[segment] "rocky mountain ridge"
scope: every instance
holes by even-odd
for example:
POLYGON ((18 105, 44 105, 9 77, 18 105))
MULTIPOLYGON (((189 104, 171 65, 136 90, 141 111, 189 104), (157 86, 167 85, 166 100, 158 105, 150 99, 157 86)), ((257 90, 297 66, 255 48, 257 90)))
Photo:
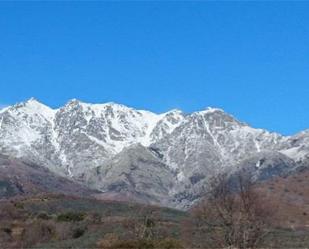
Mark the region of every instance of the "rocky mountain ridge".
POLYGON ((0 154, 7 155, 21 159, 26 162, 44 166, 55 173, 88 185, 105 193, 113 191, 120 193, 129 192, 141 199, 181 208, 191 205, 200 195, 209 178, 221 172, 233 172, 247 165, 255 165, 256 170, 251 171, 258 179, 261 171, 265 177, 265 167, 278 167, 278 170, 286 172, 300 166, 308 165, 309 151, 309 132, 305 131, 293 136, 285 136, 260 129, 255 129, 231 116, 220 109, 209 108, 202 111, 186 114, 179 110, 174 110, 161 114, 156 114, 148 111, 138 110, 122 105, 114 103, 98 104, 89 104, 74 100, 69 101, 66 105, 57 109, 52 109, 34 99, 0 110, 0 154))

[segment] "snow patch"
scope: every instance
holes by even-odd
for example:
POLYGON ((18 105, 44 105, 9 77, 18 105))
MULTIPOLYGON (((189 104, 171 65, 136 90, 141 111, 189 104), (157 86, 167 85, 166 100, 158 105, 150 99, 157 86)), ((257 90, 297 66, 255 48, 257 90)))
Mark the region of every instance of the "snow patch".
POLYGON ((307 154, 305 150, 300 150, 300 147, 294 147, 292 148, 291 148, 279 151, 281 152, 281 153, 295 160, 295 161, 299 161, 305 158, 307 154))

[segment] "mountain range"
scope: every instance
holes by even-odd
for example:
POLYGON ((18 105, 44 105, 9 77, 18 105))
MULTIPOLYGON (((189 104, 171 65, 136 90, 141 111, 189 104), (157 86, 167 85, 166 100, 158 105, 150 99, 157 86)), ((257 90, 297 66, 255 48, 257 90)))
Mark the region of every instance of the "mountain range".
MULTIPOLYGON (((212 108, 188 114, 178 110, 172 110, 166 113, 158 114, 149 111, 139 110, 115 103, 89 104, 74 99, 58 109, 53 109, 32 98, 24 102, 0 110, 0 153, 1 157, 0 164, 0 171, 15 178, 19 171, 3 171, 13 163, 1 163, 8 160, 15 162, 15 167, 28 167, 32 165, 48 170, 48 174, 54 174, 56 179, 65 179, 73 185, 92 189, 98 198, 124 198, 149 203, 185 209, 197 202, 203 194, 210 178, 224 172, 231 174, 244 170, 255 180, 264 180, 273 176, 289 174, 309 165, 309 130, 292 136, 287 136, 252 127, 220 109, 212 108)), ((31 175, 36 174, 32 168, 31 175)))

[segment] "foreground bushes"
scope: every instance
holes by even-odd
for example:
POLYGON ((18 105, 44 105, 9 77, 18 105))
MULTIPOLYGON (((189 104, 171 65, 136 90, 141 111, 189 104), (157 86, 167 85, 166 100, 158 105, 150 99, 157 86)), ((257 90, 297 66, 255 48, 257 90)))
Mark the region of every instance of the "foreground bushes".
POLYGON ((60 214, 57 217, 57 221, 62 222, 74 222, 83 221, 86 216, 84 213, 72 212, 68 212, 60 214))
POLYGON ((168 239, 156 240, 139 239, 133 240, 119 240, 117 235, 113 234, 109 234, 105 236, 103 240, 99 241, 97 245, 101 249, 180 249, 184 248, 181 243, 180 241, 174 239, 166 238, 168 239))

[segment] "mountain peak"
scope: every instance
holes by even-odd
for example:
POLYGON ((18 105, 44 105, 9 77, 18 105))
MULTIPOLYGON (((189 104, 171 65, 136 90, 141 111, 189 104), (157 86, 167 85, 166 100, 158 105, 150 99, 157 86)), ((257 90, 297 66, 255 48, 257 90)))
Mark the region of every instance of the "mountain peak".
POLYGON ((36 105, 45 105, 36 99, 37 98, 32 97, 28 99, 28 100, 20 102, 14 105, 15 106, 19 107, 23 106, 36 105))
POLYGON ((223 109, 211 107, 208 107, 204 110, 198 112, 203 114, 212 113, 218 112, 225 113, 225 111, 223 109))
POLYGON ((134 109, 125 105, 114 102, 107 102, 103 104, 98 104, 106 107, 110 107, 114 109, 114 108, 117 109, 127 109, 125 110, 131 109, 129 110, 134 109))
POLYGON ((183 114, 183 111, 179 109, 174 109, 170 110, 164 114, 181 114, 179 115, 183 114))
POLYGON ((27 103, 40 103, 36 98, 32 97, 25 102, 27 103))
POLYGON ((42 103, 33 97, 26 101, 16 104, 10 107, 8 107, 8 110, 16 111, 17 110, 22 110, 22 112, 29 114, 39 114, 45 117, 46 118, 53 118, 54 114, 57 111, 42 103))
POLYGON ((64 105, 67 106, 73 106, 80 105, 84 107, 92 107, 96 109, 99 108, 104 108, 108 107, 120 109, 133 109, 129 107, 118 103, 113 102, 99 103, 90 103, 84 102, 80 100, 74 98, 70 100, 64 105))
POLYGON ((74 105, 82 103, 81 101, 75 98, 74 98, 72 99, 71 99, 65 104, 66 106, 69 105, 74 105))
POLYGON ((53 110, 50 107, 42 103, 33 97, 31 97, 31 98, 27 100, 8 107, 10 109, 22 108, 33 109, 33 111, 38 111, 43 108, 44 109, 53 110))

